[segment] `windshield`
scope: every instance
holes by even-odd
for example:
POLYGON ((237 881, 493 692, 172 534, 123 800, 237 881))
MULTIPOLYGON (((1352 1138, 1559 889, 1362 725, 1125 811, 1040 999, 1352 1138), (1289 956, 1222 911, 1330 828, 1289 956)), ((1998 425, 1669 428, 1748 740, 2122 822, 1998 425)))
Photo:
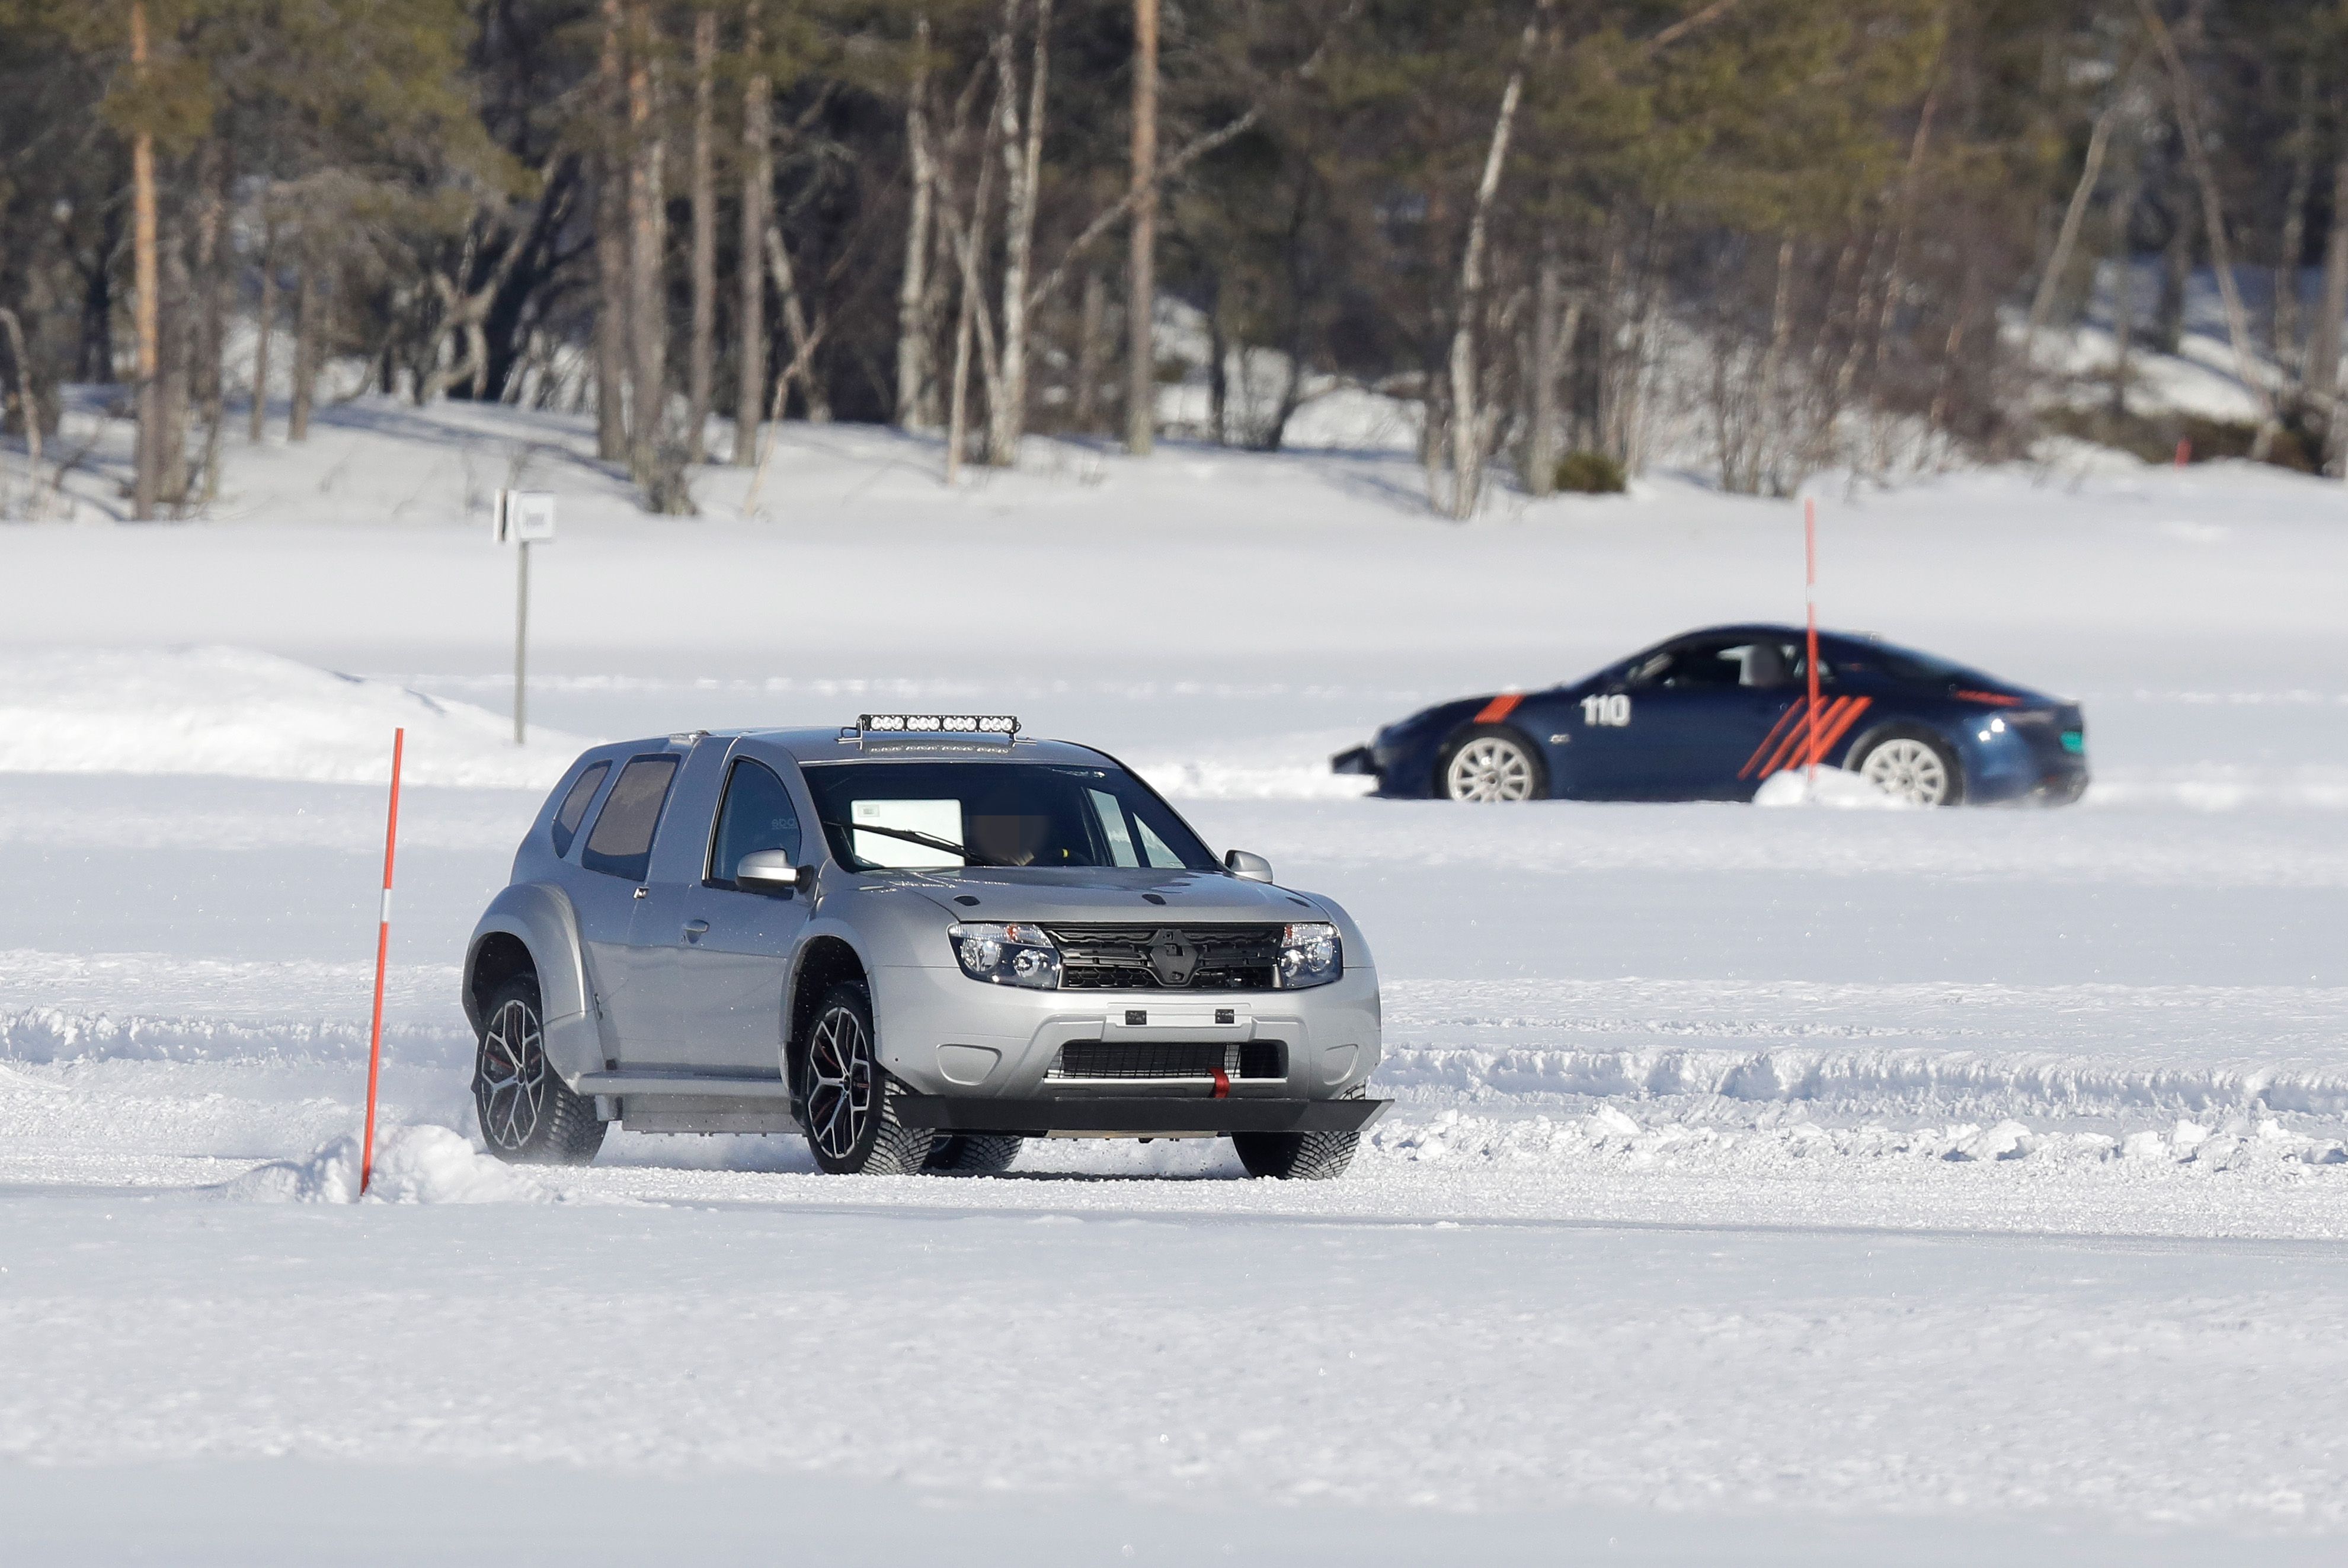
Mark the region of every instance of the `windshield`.
POLYGON ((811 764, 803 769, 834 858, 851 870, 986 866, 1217 870, 1212 855, 1174 812, 1137 779, 1115 768, 984 761, 870 761, 811 764))

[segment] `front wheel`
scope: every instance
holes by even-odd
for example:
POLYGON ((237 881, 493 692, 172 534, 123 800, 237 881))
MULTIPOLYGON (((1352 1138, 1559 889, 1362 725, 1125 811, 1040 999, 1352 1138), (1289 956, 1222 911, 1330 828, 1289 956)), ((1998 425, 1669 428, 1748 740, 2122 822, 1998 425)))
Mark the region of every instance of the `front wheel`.
POLYGON ((897 1118, 896 1102, 903 1091, 879 1064, 869 991, 860 982, 843 982, 829 988, 819 1006, 804 1058, 800 1096, 808 1140, 819 1169, 830 1174, 907 1175, 921 1172, 928 1160, 936 1136, 929 1130, 906 1127, 897 1118))
POLYGON ((1546 793, 1547 781, 1542 762, 1531 744, 1517 732, 1497 725, 1474 727, 1448 748, 1440 769, 1438 782, 1443 795, 1451 800, 1518 802, 1539 798, 1546 793))
MULTIPOLYGON (((1231 1135, 1234 1150, 1250 1177, 1260 1179, 1328 1180, 1344 1175, 1359 1145, 1361 1132, 1357 1130, 1341 1132, 1327 1131, 1294 1133, 1241 1132, 1231 1135)), ((1339 1098, 1358 1100, 1365 1092, 1359 1084, 1339 1098)))
POLYGON ((539 989, 534 977, 524 974, 507 981, 492 995, 483 1016, 473 1086, 476 1113, 488 1150, 499 1160, 516 1163, 587 1164, 599 1150, 607 1130, 590 1099, 572 1092, 546 1057, 539 989))
POLYGON ((1874 742, 1853 764, 1854 770, 1882 791, 1914 805, 1930 808, 1958 804, 1962 797, 1962 773, 1955 757, 1941 742, 1918 729, 1895 730, 1874 742))

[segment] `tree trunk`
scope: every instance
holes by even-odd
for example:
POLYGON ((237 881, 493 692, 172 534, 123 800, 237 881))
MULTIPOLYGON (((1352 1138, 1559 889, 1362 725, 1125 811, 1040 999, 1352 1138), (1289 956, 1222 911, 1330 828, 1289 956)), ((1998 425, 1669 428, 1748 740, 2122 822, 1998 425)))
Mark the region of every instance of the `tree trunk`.
POLYGON ((632 48, 627 69, 630 174, 628 194, 632 400, 631 459, 633 475, 641 486, 649 486, 655 475, 664 428, 665 366, 664 137, 655 113, 657 87, 651 54, 652 21, 645 0, 639 1, 631 33, 632 48))
POLYGON ((1486 434, 1476 377, 1475 339, 1484 285, 1484 260, 1491 205, 1496 196, 1524 85, 1526 63, 1537 38, 1537 24, 1529 24, 1523 32, 1519 58, 1507 81, 1488 143, 1464 246, 1449 354, 1451 490, 1449 513, 1456 521, 1469 518, 1479 501, 1486 434))
POLYGON ((1074 410, 1074 424, 1079 432, 1091 434, 1097 426, 1101 373, 1105 357, 1103 338, 1106 313, 1107 286, 1097 271, 1087 269, 1082 287, 1074 410))
POLYGON ((2023 356, 2025 364, 2034 364, 2038 336, 2047 324, 2105 161, 2112 126, 2124 100, 2126 82, 2116 83, 2113 98, 2094 121, 2080 176, 2075 183, 2050 254, 2035 291, 2027 322, 2023 356))
POLYGON ((201 209, 198 277, 202 294, 199 361, 195 368, 195 390, 204 433, 200 503, 208 504, 218 495, 221 437, 225 416, 225 360, 227 327, 232 309, 234 270, 231 263, 233 246, 229 234, 230 170, 226 146, 216 139, 206 146, 204 191, 201 209))
POLYGON ((713 406, 715 365, 716 214, 715 183, 715 77, 718 21, 714 9, 696 13, 694 29, 694 117, 689 196, 691 207, 691 325, 688 350, 688 402, 687 461, 703 461, 706 426, 713 406))
POLYGON ((1556 229, 1552 224, 1542 227, 1535 285, 1523 480, 1528 494, 1542 499, 1554 493, 1559 456, 1557 392, 1563 269, 1556 229))
POLYGON ((2304 377, 2300 353, 2300 284, 2301 263, 2305 242, 2305 216, 2313 181, 2315 80, 2312 66, 2302 66, 2298 111, 2291 144, 2291 164, 2272 290, 2272 352, 2288 382, 2295 387, 2304 377))
POLYGON ((2163 57, 2172 84, 2172 98, 2188 168, 2200 194, 2207 240, 2216 273, 2240 379, 2259 407, 2259 428, 2250 455, 2254 460, 2263 460, 2278 426, 2273 401, 2257 366, 2249 324, 2234 275, 2219 189, 2201 139, 2191 81, 2173 39, 2149 0, 2138 0, 2138 10, 2163 57))
POLYGON ((1042 139, 1048 65, 1048 45, 1053 0, 1036 0, 1034 41, 1023 137, 1014 45, 1022 0, 1004 0, 1004 33, 997 44, 998 105, 1006 181, 1005 259, 1002 284, 1001 381, 999 394, 990 407, 988 460, 992 467, 1016 467, 1026 419, 1028 284, 1040 183, 1042 139))
POLYGON ((2114 351, 2110 408, 2116 418, 2127 417, 2127 394, 2137 319, 2130 224, 2142 191, 2143 150, 2139 142, 2127 160, 2126 176, 2113 200, 2111 264, 2114 277, 2112 315, 2114 351))
MULTIPOLYGON (((623 156, 607 129, 595 155, 594 261, 597 300, 593 328, 593 356, 598 458, 617 462, 629 454, 624 392, 629 357, 626 203, 623 156)), ((623 67, 623 15, 620 0, 602 0, 603 35, 599 69, 598 98, 604 127, 617 124, 624 113, 625 97, 623 67)))
POLYGON ((305 442, 313 407, 319 358, 320 315, 315 262, 308 251, 308 235, 304 235, 296 267, 294 346, 292 371, 287 438, 290 442, 305 442))
POLYGON ((277 233, 274 217, 265 218, 261 255, 260 304, 257 322, 248 435, 250 442, 259 444, 265 437, 271 354, 277 309, 276 244, 277 233))
POLYGON ((1154 348, 1154 253, 1158 211, 1157 153, 1159 0, 1133 0, 1135 46, 1133 67, 1130 154, 1131 219, 1127 298, 1128 354, 1127 449, 1132 456, 1149 456, 1154 445, 1156 405, 1156 368, 1154 348))
POLYGON ((899 291, 894 418, 900 428, 911 430, 932 427, 934 397, 931 361, 932 325, 927 308, 931 296, 927 269, 932 242, 932 214, 935 181, 929 139, 927 94, 929 75, 930 28, 926 12, 916 12, 914 67, 905 117, 911 185, 904 256, 899 291))
MULTIPOLYGON (((132 517, 140 521, 155 518, 160 479, 161 431, 159 290, 160 285, 153 134, 142 128, 134 135, 132 150, 134 212, 134 327, 137 358, 137 427, 132 517)), ((129 24, 133 77, 144 97, 149 51, 145 0, 131 0, 129 24)))
MULTIPOLYGON (((40 406, 19 320, 12 311, 0 306, 0 333, 4 333, 15 375, 27 449, 26 519, 38 521, 46 511, 39 490, 43 452, 40 406)), ((0 409, 5 409, 5 386, 0 386, 0 409)))
POLYGON ((2331 219, 2327 233, 2321 297, 2309 346, 2305 375, 2306 396, 2326 421, 2326 472, 2337 472, 2343 438, 2348 436, 2348 421, 2339 417, 2338 394, 2344 320, 2348 320, 2348 143, 2343 143, 2334 166, 2331 219))
POLYGON ((831 414, 826 392, 816 374, 811 359, 821 335, 820 328, 811 332, 796 284, 795 273, 779 229, 770 223, 765 236, 767 260, 782 305, 784 325, 792 346, 792 359, 786 374, 799 385, 806 418, 811 423, 829 423, 831 414))
POLYGON ((747 0, 743 50, 754 65, 746 87, 743 111, 743 162, 737 266, 739 290, 736 427, 730 459, 736 467, 754 463, 766 379, 765 278, 761 257, 773 177, 771 82, 764 68, 758 0, 747 0))
POLYGON ((175 518, 185 516, 190 478, 187 453, 188 427, 192 403, 191 380, 198 351, 194 279, 191 270, 184 207, 175 203, 160 236, 161 290, 164 327, 160 343, 159 395, 159 498, 175 518))

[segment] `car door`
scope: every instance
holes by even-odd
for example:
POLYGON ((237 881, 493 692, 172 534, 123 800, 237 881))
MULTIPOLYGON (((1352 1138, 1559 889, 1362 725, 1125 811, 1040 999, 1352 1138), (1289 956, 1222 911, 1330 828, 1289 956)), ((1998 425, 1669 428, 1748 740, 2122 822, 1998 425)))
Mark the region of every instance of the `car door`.
POLYGON ((726 756, 733 743, 729 738, 700 737, 680 758, 637 886, 628 943, 628 992, 621 1060, 626 1067, 669 1070, 693 1064, 693 985, 679 962, 680 934, 692 916, 687 905, 700 880, 726 756))
POLYGON ((652 847, 681 758, 672 752, 629 757, 608 789, 581 849, 579 863, 582 871, 575 903, 596 997, 597 1013, 608 1058, 624 1064, 635 1059, 654 1025, 658 1005, 645 989, 646 969, 635 944, 638 910, 646 894, 652 847))
POLYGON ((1679 640, 1641 661, 1626 683, 1637 738, 1625 793, 1651 799, 1729 799, 1750 790, 1738 773, 1780 717, 1791 695, 1782 648, 1773 638, 1746 633, 1705 634, 1679 640))
POLYGON ((790 766, 778 768, 757 757, 736 755, 728 762, 701 874, 685 894, 683 921, 674 935, 684 1062, 698 1071, 774 1078, 780 1070, 785 984, 790 958, 808 920, 808 896, 798 890, 755 892, 737 886, 731 874, 745 856, 761 851, 780 851, 800 864, 806 841, 801 804, 785 779, 790 766))

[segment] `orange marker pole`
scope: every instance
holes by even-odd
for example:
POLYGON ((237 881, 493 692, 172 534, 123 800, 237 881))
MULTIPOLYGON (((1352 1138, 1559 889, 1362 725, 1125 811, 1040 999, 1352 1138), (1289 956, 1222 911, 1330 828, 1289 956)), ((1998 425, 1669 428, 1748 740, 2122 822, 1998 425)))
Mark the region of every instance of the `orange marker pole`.
POLYGON ((1806 602, 1807 615, 1807 688, 1805 751, 1807 758, 1806 782, 1813 792, 1818 755, 1818 738, 1820 701, 1819 659, 1815 593, 1817 579, 1816 562, 1816 505, 1814 498, 1805 498, 1806 602))
POLYGON ((383 1010, 388 945, 388 930, 393 881, 405 727, 395 730, 383 883, 370 1034, 370 1049, 359 1195, 364 1197, 371 1181, 380 1075, 383 1010))

